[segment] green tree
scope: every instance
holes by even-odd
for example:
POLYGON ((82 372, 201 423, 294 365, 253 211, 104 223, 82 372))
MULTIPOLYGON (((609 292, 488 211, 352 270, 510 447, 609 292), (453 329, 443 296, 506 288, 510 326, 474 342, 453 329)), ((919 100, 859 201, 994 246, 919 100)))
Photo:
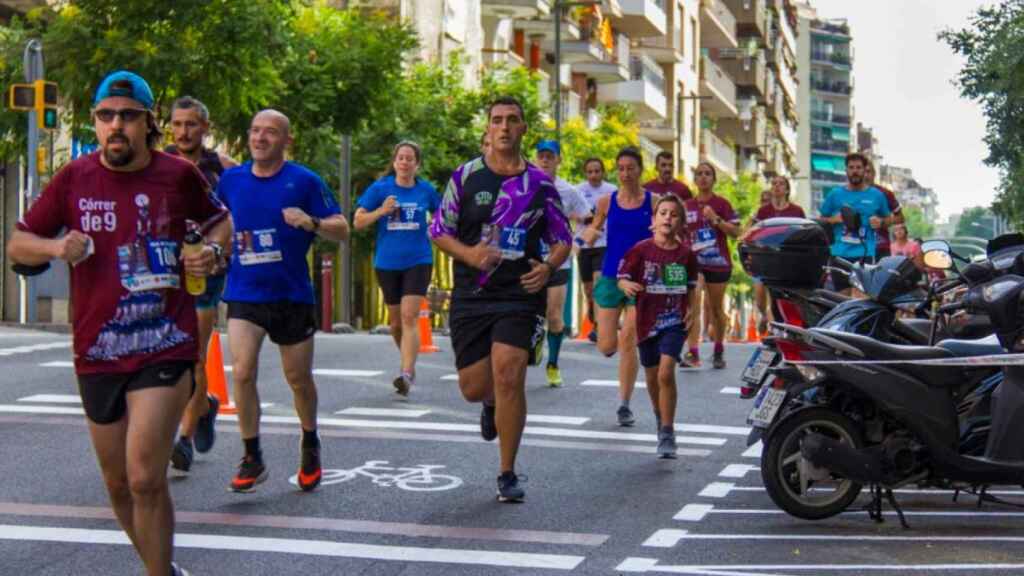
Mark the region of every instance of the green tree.
POLYGON ((619 106, 610 106, 600 108, 600 123, 593 129, 588 128, 584 121, 578 117, 563 123, 561 134, 561 146, 563 159, 559 171, 559 176, 572 183, 578 183, 585 180, 582 163, 587 159, 593 157, 600 158, 604 163, 607 174, 606 181, 616 182, 616 168, 614 160, 621 149, 627 146, 637 146, 639 139, 639 129, 630 109, 619 106))
POLYGON ((956 228, 955 236, 972 236, 990 240, 993 236, 993 230, 991 226, 991 214, 985 207, 973 207, 965 210, 962 214, 956 228))
MULTIPOLYGON (((733 207, 742 222, 746 224, 755 213, 760 205, 760 198, 764 185, 757 176, 749 173, 741 173, 735 181, 724 179, 717 181, 715 188, 715 193, 727 199, 733 207)), ((737 249, 738 242, 730 239, 729 244, 732 260, 735 264, 733 274, 729 283, 728 294, 735 299, 744 300, 748 299, 752 289, 752 281, 740 264, 737 249)))
POLYGON ((935 228, 934 223, 927 221, 922 210, 916 206, 905 206, 902 211, 907 229, 909 238, 920 238, 927 239, 931 237, 935 234, 935 228))
POLYGON ((1024 107, 1024 0, 1001 0, 997 5, 979 8, 968 27, 961 30, 946 30, 939 35, 955 52, 964 57, 965 63, 956 80, 963 96, 979 102, 987 119, 987 133, 985 139, 989 152, 985 162, 1000 169, 1001 181, 994 209, 1018 225, 1024 224, 1024 107))

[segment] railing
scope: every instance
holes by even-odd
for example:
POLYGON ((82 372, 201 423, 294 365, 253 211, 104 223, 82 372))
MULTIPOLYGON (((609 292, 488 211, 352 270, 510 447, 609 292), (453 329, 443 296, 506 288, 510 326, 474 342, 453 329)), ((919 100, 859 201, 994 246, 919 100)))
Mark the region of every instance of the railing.
POLYGON ((850 95, 852 92, 852 86, 844 82, 830 82, 812 78, 811 81, 811 88, 818 90, 837 94, 850 95))
POLYGON ((849 144, 841 141, 820 139, 812 139, 812 144, 811 148, 815 151, 819 150, 844 153, 844 154, 849 152, 849 144))
POLYGON ((850 36, 850 31, 848 25, 844 24, 839 24, 816 20, 811 23, 812 30, 817 30, 828 33, 846 36, 850 36))
POLYGON ((646 55, 632 56, 630 60, 630 80, 642 80, 651 85, 664 97, 665 95, 665 79, 664 74, 660 66, 652 59, 646 55))
POLYGON ((780 133, 782 138, 794 154, 798 151, 798 136, 796 128, 790 125, 787 121, 783 120, 780 125, 780 133))
POLYGON ((850 66, 852 62, 851 58, 847 55, 835 52, 829 53, 825 51, 812 51, 811 60, 817 62, 823 62, 843 66, 850 66))
POLYGON ((701 0, 701 7, 710 12, 723 28, 728 32, 731 37, 735 37, 736 33, 736 18, 728 7, 722 0, 701 0))
POLYGON ((654 37, 642 37, 638 39, 634 39, 635 46, 640 48, 665 49, 672 50, 676 49, 673 42, 673 38, 679 38, 678 29, 673 29, 673 31, 662 36, 654 37))
POLYGON ((824 111, 812 111, 812 120, 829 123, 849 126, 851 119, 849 116, 834 114, 824 111))
POLYGON ((788 46, 792 54, 796 54, 798 50, 798 45, 795 33, 791 27, 784 10, 780 10, 778 15, 780 23, 779 27, 781 30, 784 41, 788 46))
POLYGON ((715 133, 708 129, 703 129, 701 135, 701 150, 704 155, 715 160, 718 164, 728 167, 730 170, 735 171, 736 165, 736 154, 734 149, 719 138, 715 133))
POLYGON ((735 106, 736 96, 736 85, 732 78, 725 72, 708 56, 704 55, 702 58, 701 79, 705 81, 709 84, 729 103, 735 106))

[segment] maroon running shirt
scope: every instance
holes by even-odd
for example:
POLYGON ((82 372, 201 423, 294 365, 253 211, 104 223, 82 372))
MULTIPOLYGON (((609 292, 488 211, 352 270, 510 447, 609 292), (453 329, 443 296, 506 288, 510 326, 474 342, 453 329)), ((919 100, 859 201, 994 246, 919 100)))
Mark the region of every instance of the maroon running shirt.
POLYGON ((782 210, 777 210, 770 202, 761 206, 758 210, 753 220, 754 223, 773 218, 783 217, 802 218, 806 217, 803 209, 798 205, 790 203, 782 210))
MULTIPOLYGON (((890 251, 891 241, 888 227, 882 226, 876 232, 876 253, 883 251, 890 251)), ((902 209, 898 200, 892 191, 876 184, 874 187, 883 193, 886 198, 890 212, 894 215, 900 214, 902 209)))
POLYGON ((148 166, 137 172, 115 172, 101 165, 98 152, 77 159, 60 170, 16 227, 43 237, 55 237, 64 227, 90 236, 95 252, 71 269, 71 298, 73 313, 75 370, 78 374, 135 372, 158 361, 197 361, 197 322, 193 297, 186 292, 179 263, 181 243, 186 232, 186 219, 209 227, 228 213, 213 195, 201 173, 190 162, 155 150, 148 166))
POLYGON ((678 180, 673 179, 667 184, 661 182, 656 178, 642 185, 645 189, 662 196, 671 193, 675 195, 683 202, 692 198, 693 196, 686 184, 678 180))
POLYGON ((683 325, 688 305, 688 293, 696 287, 698 276, 696 256, 686 243, 680 242, 675 249, 669 250, 658 247, 652 239, 646 239, 633 246, 621 261, 617 277, 642 284, 645 289, 637 294, 636 305, 637 339, 642 341, 667 328, 683 325))
POLYGON ((687 228, 690 236, 690 244, 697 256, 698 265, 701 271, 707 270, 713 272, 726 272, 731 271, 732 266, 726 233, 704 218, 704 207, 709 205, 724 222, 738 225, 740 219, 727 199, 717 195, 713 195, 706 201, 702 201, 695 198, 685 202, 687 228))

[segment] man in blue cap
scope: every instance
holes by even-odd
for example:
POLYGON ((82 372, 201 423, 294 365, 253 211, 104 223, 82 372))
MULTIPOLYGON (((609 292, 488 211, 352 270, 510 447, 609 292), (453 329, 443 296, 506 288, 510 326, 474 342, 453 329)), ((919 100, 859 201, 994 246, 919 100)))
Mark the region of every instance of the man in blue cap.
POLYGON ((172 564, 174 514, 166 476, 176 429, 194 388, 193 368, 198 356, 198 330, 193 297, 186 292, 183 275, 206 276, 212 271, 218 249, 207 244, 197 253, 181 254, 187 220, 198 223, 209 241, 223 247, 232 235, 232 220, 194 164, 154 149, 161 137, 153 112, 154 99, 147 82, 133 72, 117 71, 105 78, 95 93, 92 115, 100 150, 72 161, 58 173, 19 223, 8 245, 8 256, 18 264, 39 265, 57 258, 71 263, 71 302, 86 304, 74 306, 73 331, 75 370, 93 444, 116 517, 142 559, 149 576, 177 576, 187 574, 172 564))
MULTIPOLYGON (((547 286, 547 303, 546 307, 548 359, 545 373, 550 387, 559 387, 563 381, 558 364, 561 345, 565 335, 564 310, 568 284, 571 279, 572 258, 567 258, 551 276, 547 286)), ((571 221, 582 223, 590 214, 589 205, 579 192, 568 182, 556 175, 561 162, 560 143, 555 140, 541 140, 536 147, 536 155, 537 165, 552 179, 559 194, 566 217, 571 221)))

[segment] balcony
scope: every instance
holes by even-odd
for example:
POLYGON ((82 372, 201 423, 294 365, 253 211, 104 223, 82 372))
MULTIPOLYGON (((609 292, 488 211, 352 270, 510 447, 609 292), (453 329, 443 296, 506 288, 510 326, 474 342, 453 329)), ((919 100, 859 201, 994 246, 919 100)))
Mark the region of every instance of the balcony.
POLYGON ((812 170, 812 181, 819 182, 839 184, 841 185, 847 183, 847 178, 845 174, 840 174, 826 171, 812 170))
POLYGON ((736 32, 737 37, 751 36, 759 38, 759 44, 765 44, 768 29, 767 10, 764 0, 724 0, 737 21, 736 32))
POLYGON ((720 67, 734 80, 736 87, 741 87, 752 93, 759 102, 763 102, 767 95, 767 69, 762 52, 758 52, 756 56, 748 56, 734 52, 731 58, 722 58, 719 62, 720 67))
POLYGON ((702 0, 700 5, 701 23, 701 43, 704 48, 737 48, 736 29, 736 19, 733 14, 723 0, 702 0))
POLYGON ((633 38, 656 36, 663 36, 667 29, 667 18, 665 10, 665 0, 619 0, 622 11, 622 16, 616 19, 615 28, 633 38))
POLYGON ((497 65, 503 65, 510 69, 524 67, 526 63, 523 57, 519 55, 511 49, 499 49, 481 48, 482 64, 486 67, 497 65))
POLYGON ((551 6, 547 0, 481 0, 481 15, 504 19, 528 19, 549 14, 551 10, 551 6))
POLYGON ((849 84, 845 82, 834 82, 812 77, 810 83, 812 89, 828 94, 843 96, 848 96, 852 94, 853 87, 849 84))
POLYGON ((789 151, 794 157, 798 150, 798 136, 796 127, 784 119, 779 125, 779 134, 782 141, 789 151))
POLYGON ((737 159, 735 150, 716 135, 715 133, 708 129, 703 129, 701 133, 700 154, 701 161, 706 161, 712 164, 718 173, 727 175, 731 178, 736 177, 737 159))
POLYGON ((852 60, 849 55, 838 52, 832 52, 820 50, 816 50, 811 52, 811 61, 815 64, 822 64, 834 67, 839 69, 848 70, 852 64, 852 60))
POLYGON ((702 108, 716 117, 736 117, 738 113, 736 105, 736 85, 728 74, 723 71, 709 56, 705 55, 701 59, 700 90, 700 95, 710 97, 702 102, 702 108))
POLYGON ((598 91, 598 101, 604 103, 627 103, 632 104, 639 120, 657 120, 667 118, 667 101, 665 91, 665 80, 663 72, 658 64, 648 57, 642 56, 635 56, 631 58, 629 80, 605 85, 600 87, 598 91))
POLYGON ((848 116, 830 113, 826 111, 812 111, 812 121, 819 123, 838 125, 849 127, 852 119, 848 116))
POLYGON ((786 48, 790 53, 794 55, 798 53, 798 43, 795 31, 793 29, 790 25, 789 19, 787 18, 784 10, 780 10, 778 13, 779 26, 778 27, 781 31, 781 35, 786 48))
POLYGON ((812 144, 811 148, 814 153, 818 153, 839 154, 844 156, 850 152, 849 143, 836 140, 812 138, 812 144))
MULTIPOLYGON (((639 122, 640 134, 654 142, 659 143, 670 143, 676 140, 676 131, 672 124, 666 120, 645 120, 639 122)), ((671 145, 665 148, 671 148, 671 145)))
POLYGON ((659 63, 670 64, 674 64, 683 62, 683 53, 674 45, 674 39, 679 38, 679 30, 677 29, 670 33, 660 37, 651 37, 634 39, 633 44, 634 51, 648 56, 659 63))
MULTIPOLYGON (((544 19, 530 19, 526 20, 518 19, 513 22, 513 28, 516 30, 523 30, 526 36, 541 36, 546 39, 553 39, 555 32, 552 20, 544 19)), ((563 42, 577 40, 581 38, 581 30, 577 24, 565 18, 561 23, 561 37, 563 42)))
POLYGON ((758 149, 763 148, 767 141, 767 119, 763 108, 754 106, 752 101, 737 103, 740 110, 739 118, 719 119, 717 132, 726 138, 730 139, 742 148, 758 149))
MULTIPOLYGON (((629 70, 626 65, 630 62, 630 50, 629 41, 624 35, 620 34, 616 37, 613 50, 609 51, 604 45, 596 42, 600 58, 596 60, 582 60, 571 62, 571 69, 573 73, 585 74, 600 84, 620 82, 629 79, 629 70)), ((562 52, 563 62, 565 58, 567 44, 563 42, 562 52)))
POLYGON ((819 20, 811 21, 810 29, 815 33, 833 36, 848 40, 851 38, 848 24, 844 21, 840 22, 831 22, 819 20))

